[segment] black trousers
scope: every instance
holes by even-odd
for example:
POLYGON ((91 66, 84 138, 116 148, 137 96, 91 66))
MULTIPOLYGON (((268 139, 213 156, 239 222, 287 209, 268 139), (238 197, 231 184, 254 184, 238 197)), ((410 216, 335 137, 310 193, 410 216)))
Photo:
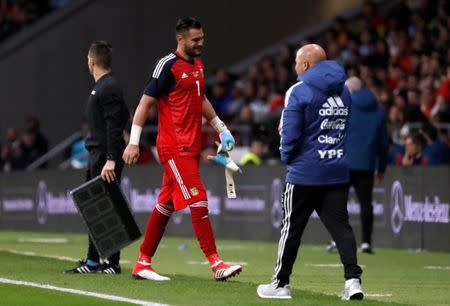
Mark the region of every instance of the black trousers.
POLYGON ((337 245, 341 261, 344 266, 344 273, 345 279, 355 278, 359 278, 362 273, 362 269, 357 265, 356 246, 355 238, 351 227, 348 220, 347 202, 348 198, 348 184, 324 186, 304 186, 287 183, 282 197, 283 217, 281 235, 279 242, 277 263, 275 268, 274 281, 278 282, 278 286, 283 286, 289 284, 289 280, 301 241, 302 234, 313 211, 315 210, 337 245))
POLYGON ((362 242, 372 244, 373 223, 374 221, 373 209, 372 200, 373 196, 374 176, 374 171, 356 170, 350 170, 350 183, 354 188, 358 199, 360 203, 361 211, 362 238, 362 242))
MULTIPOLYGON (((88 167, 86 175, 86 181, 90 180, 101 174, 101 172, 106 162, 106 152, 104 149, 96 148, 89 150, 89 156, 88 167)), ((89 234, 89 242, 87 255, 87 259, 94 261, 99 262, 100 257, 98 252, 89 234)), ((123 160, 116 161, 115 170, 116 177, 119 181, 120 179, 123 167, 123 162, 123 160)), ((108 261, 113 264, 118 264, 120 259, 120 251, 111 255, 108 259, 108 261)))

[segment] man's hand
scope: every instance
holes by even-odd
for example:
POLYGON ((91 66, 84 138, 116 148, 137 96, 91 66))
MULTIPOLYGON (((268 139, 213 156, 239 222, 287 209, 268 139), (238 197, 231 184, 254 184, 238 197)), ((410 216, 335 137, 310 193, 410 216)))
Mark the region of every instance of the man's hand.
POLYGON ((138 159, 140 155, 139 148, 139 146, 131 144, 128 144, 125 150, 124 149, 123 158, 124 162, 128 165, 132 165, 136 163, 137 163, 138 159))
POLYGON ((102 179, 107 182, 110 183, 117 179, 114 171, 115 169, 115 161, 113 160, 107 160, 102 170, 101 175, 102 179))
POLYGON ((235 143, 234 137, 232 135, 229 130, 225 130, 219 134, 219 136, 221 144, 221 152, 227 152, 233 150, 235 143))
POLYGON ((412 156, 411 156, 407 153, 406 152, 404 156, 403 156, 401 164, 404 166, 409 166, 413 165, 414 160, 412 156))

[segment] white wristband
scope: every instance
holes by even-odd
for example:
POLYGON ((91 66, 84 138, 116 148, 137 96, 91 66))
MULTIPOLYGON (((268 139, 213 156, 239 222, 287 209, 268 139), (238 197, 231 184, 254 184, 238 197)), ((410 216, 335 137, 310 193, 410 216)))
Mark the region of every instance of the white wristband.
POLYGON ((220 134, 222 132, 226 130, 227 130, 227 126, 225 125, 223 121, 222 122, 218 116, 215 116, 210 122, 211 126, 216 130, 216 132, 220 134))
POLYGON ((131 128, 129 144, 136 145, 138 146, 140 141, 140 136, 142 131, 142 127, 138 125, 134 124, 133 124, 131 128))

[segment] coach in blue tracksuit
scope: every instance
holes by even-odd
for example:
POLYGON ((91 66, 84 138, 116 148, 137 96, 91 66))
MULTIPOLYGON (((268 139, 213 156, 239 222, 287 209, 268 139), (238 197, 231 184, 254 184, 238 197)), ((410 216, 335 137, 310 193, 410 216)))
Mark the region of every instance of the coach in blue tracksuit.
POLYGON ((362 299, 364 295, 361 288, 361 268, 357 265, 356 244, 353 232, 348 220, 347 208, 349 172, 346 160, 345 137, 351 101, 350 92, 344 84, 346 76, 343 68, 334 61, 328 61, 324 50, 317 44, 304 45, 297 53, 295 70, 299 76, 298 82, 287 91, 285 98, 285 106, 280 123, 281 135, 280 158, 287 166, 286 185, 282 200, 283 210, 283 220, 278 252, 278 257, 272 283, 258 286, 257 292, 260 297, 286 299, 291 298, 289 280, 297 254, 303 232, 312 213, 315 210, 335 241, 344 267, 345 280, 343 300, 362 299))

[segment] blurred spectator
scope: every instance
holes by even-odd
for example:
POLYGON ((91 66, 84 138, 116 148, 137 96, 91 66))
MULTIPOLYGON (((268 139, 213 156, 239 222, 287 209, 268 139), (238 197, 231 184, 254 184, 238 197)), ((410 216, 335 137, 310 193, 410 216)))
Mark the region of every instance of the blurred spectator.
POLYGON ((389 108, 388 117, 388 131, 391 136, 394 143, 400 143, 400 131, 404 123, 404 117, 403 113, 399 108, 398 106, 394 105, 393 105, 389 108))
POLYGON ((273 95, 269 106, 269 112, 275 114, 273 115, 279 118, 281 115, 282 111, 284 107, 284 95, 273 95))
POLYGON ((87 122, 85 118, 82 118, 79 130, 81 134, 79 138, 75 140, 72 144, 66 151, 65 155, 66 159, 70 159, 70 165, 75 169, 83 169, 87 167, 88 161, 88 152, 85 147, 85 137, 87 136, 88 130, 87 122))
POLYGON ((293 56, 290 48, 289 45, 285 44, 281 46, 276 57, 276 62, 279 68, 280 67, 284 67, 290 69, 288 68, 292 66, 293 58, 293 56))
POLYGON ((215 82, 218 83, 219 83, 225 86, 226 90, 228 90, 230 85, 232 82, 232 77, 229 73, 225 68, 218 68, 215 73, 215 82))
POLYGON ((411 12, 408 6, 404 0, 393 0, 394 4, 391 8, 388 14, 388 16, 390 24, 390 29, 395 30, 405 30, 408 28, 410 19, 411 12))
POLYGON ((8 172, 14 170, 24 169, 26 165, 23 157, 22 144, 19 133, 18 133, 17 129, 13 128, 7 128, 5 138, 5 143, 2 149, 3 171, 8 172))
POLYGON ((240 110, 239 115, 233 122, 234 125, 252 125, 254 121, 253 118, 253 112, 250 106, 248 105, 244 105, 240 110))
POLYGON ((85 139, 83 138, 84 139, 80 139, 74 143, 71 147, 71 156, 70 156, 72 168, 77 169, 83 169, 87 168, 88 164, 88 158, 89 154, 85 146, 85 139))
POLYGON ((405 166, 420 165, 424 165, 427 161, 423 157, 423 150, 426 144, 426 142, 422 135, 414 133, 406 137, 405 148, 405 152, 402 158, 400 165, 405 166))
POLYGON ((48 150, 48 141, 46 137, 41 133, 40 128, 40 121, 35 117, 30 117, 26 119, 25 125, 25 129, 34 133, 35 135, 35 145, 40 155, 45 154, 48 150))
POLYGON ((255 87, 252 81, 248 80, 244 82, 242 81, 238 81, 234 83, 233 90, 233 94, 235 98, 230 105, 230 114, 234 116, 240 113, 241 108, 245 106, 250 104, 250 102, 254 99, 255 93, 255 87))
POLYGON ((277 75, 276 76, 276 82, 274 85, 274 92, 278 94, 284 94, 288 89, 291 86, 292 80, 289 68, 286 66, 279 66, 276 71, 277 75))
POLYGON ((426 124, 421 127, 420 133, 425 139, 427 144, 423 150, 424 164, 433 165, 444 165, 450 163, 450 151, 449 146, 445 143, 438 139, 438 132, 436 128, 428 124, 426 124))
POLYGON ((232 117, 236 116, 244 105, 249 103, 253 95, 253 90, 248 96, 244 94, 244 88, 245 86, 243 81, 239 80, 235 82, 234 83, 231 88, 231 95, 233 96, 233 100, 230 102, 228 110, 229 115, 232 117))
POLYGON ((405 153, 405 149, 404 145, 392 142, 392 139, 389 139, 389 147, 388 160, 388 164, 393 165, 401 165, 402 158, 405 153))
POLYGON ((405 121, 410 122, 427 122, 426 118, 421 111, 421 108, 419 96, 419 91, 416 89, 411 89, 407 91, 407 103, 405 107, 404 112, 405 121))
POLYGON ((253 165, 258 166, 262 165, 263 161, 262 156, 263 158, 265 148, 263 141, 257 139, 252 141, 249 151, 244 154, 241 159, 239 163, 243 166, 248 165, 253 165))
POLYGON ((369 25, 370 29, 377 31, 378 35, 383 35, 385 30, 385 22, 384 17, 380 14, 376 5, 373 1, 365 1, 362 14, 364 18, 368 20, 369 25))
MULTIPOLYGON (((23 162, 25 167, 30 165, 47 152, 46 147, 41 143, 39 143, 39 134, 33 129, 27 129, 22 136, 22 141, 21 146, 23 162)), ((47 164, 45 163, 41 165, 40 164, 39 168, 46 168, 47 164)))
POLYGON ((231 106, 234 100, 233 95, 229 91, 226 84, 222 82, 217 82, 212 85, 211 91, 210 98, 211 103, 219 116, 225 120, 229 119, 231 116, 231 106))
POLYGON ((259 83, 257 87, 257 95, 254 100, 250 102, 250 107, 253 113, 253 119, 255 123, 261 123, 265 121, 268 117, 269 109, 269 104, 270 88, 267 83, 259 83))

